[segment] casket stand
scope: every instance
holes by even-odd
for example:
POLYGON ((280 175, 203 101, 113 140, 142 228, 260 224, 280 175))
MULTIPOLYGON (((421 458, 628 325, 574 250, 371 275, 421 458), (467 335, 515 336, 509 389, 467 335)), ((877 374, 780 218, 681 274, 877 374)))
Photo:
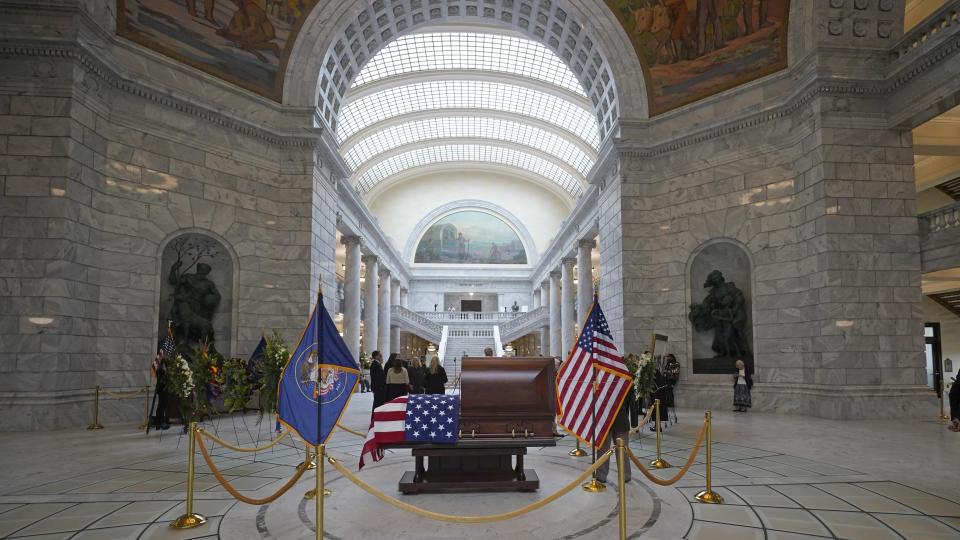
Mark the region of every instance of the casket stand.
POLYGON ((539 479, 534 469, 524 468, 523 459, 528 447, 556 446, 553 436, 556 403, 555 394, 555 365, 552 358, 540 357, 511 358, 489 357, 467 357, 462 359, 459 442, 453 444, 395 443, 383 446, 387 448, 411 448, 416 470, 405 472, 399 483, 399 491, 409 494, 490 491, 533 491, 539 489, 539 479))

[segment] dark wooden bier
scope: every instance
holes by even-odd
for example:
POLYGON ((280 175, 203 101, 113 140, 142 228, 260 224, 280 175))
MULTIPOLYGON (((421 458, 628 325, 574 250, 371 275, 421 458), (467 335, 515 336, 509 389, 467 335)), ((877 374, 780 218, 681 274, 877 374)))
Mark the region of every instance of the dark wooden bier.
POLYGON ((467 357, 462 359, 461 384, 460 437, 456 444, 435 444, 423 443, 391 444, 390 447, 411 448, 417 470, 405 472, 399 484, 399 490, 404 493, 435 493, 481 491, 532 491, 539 488, 539 479, 533 469, 524 468, 523 459, 528 447, 555 446, 553 427, 555 416, 555 366, 552 358, 540 357, 511 358, 507 357, 467 357))

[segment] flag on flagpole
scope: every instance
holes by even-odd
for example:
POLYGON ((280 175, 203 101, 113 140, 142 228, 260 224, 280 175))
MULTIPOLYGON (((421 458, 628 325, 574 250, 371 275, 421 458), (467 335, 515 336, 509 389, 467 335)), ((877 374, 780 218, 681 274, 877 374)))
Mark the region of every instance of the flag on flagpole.
POLYGON ((152 361, 150 367, 151 372, 155 378, 163 356, 175 354, 175 345, 171 329, 168 327, 166 330, 166 334, 161 342, 156 355, 152 361))
POLYGON ((595 293, 593 303, 576 344, 557 376, 557 390, 559 425, 585 443, 597 447, 603 442, 615 416, 628 393, 632 382, 630 373, 616 347, 595 293))
POLYGON ((310 445, 317 446, 326 442, 346 407, 359 380, 360 370, 322 303, 322 293, 318 293, 317 302, 298 344, 282 372, 278 389, 277 418, 310 445))
POLYGON ((374 409, 372 422, 363 446, 359 466, 361 470, 368 460, 379 461, 383 456, 382 445, 400 442, 457 443, 459 427, 459 395, 413 394, 396 398, 374 409))
POLYGON ((262 369, 262 366, 265 359, 265 353, 267 342, 264 336, 262 335, 261 339, 247 361, 247 370, 254 381, 258 381, 263 378, 264 373, 262 369))

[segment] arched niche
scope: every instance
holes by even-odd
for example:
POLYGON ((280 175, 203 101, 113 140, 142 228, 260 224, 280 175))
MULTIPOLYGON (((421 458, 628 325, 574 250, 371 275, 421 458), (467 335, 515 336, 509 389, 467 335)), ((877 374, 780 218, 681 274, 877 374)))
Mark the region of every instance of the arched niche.
MULTIPOLYGON (((220 297, 213 311, 212 324, 214 335, 214 345, 219 353, 226 357, 235 356, 237 337, 238 257, 225 239, 211 231, 198 228, 179 229, 161 242, 158 257, 157 334, 159 341, 165 335, 168 321, 177 317, 174 308, 178 278, 186 275, 195 283, 199 265, 206 265, 211 268, 206 277, 212 283, 220 297), (172 276, 172 269, 179 258, 181 262, 180 269, 172 276)), ((173 330, 179 346, 196 340, 183 338, 182 321, 173 320, 173 330)))
MULTIPOLYGON (((741 359, 755 370, 755 357, 753 300, 754 282, 752 257, 746 246, 732 238, 716 238, 703 243, 692 253, 687 265, 688 305, 686 312, 688 333, 688 354, 692 374, 729 374, 733 372, 736 359, 741 359), (742 294, 743 321, 738 330, 748 351, 744 353, 717 354, 714 345, 722 347, 730 341, 717 337, 717 330, 698 331, 689 318, 694 305, 717 308, 716 299, 731 296, 730 303, 725 305, 733 308, 737 303, 737 298, 729 288, 717 289, 711 294, 712 289, 704 286, 715 270, 721 273, 725 284, 733 284, 742 294)), ((722 309, 716 315, 718 319, 727 319, 728 314, 722 309)))
POLYGON ((507 210, 495 204, 480 200, 462 200, 451 202, 438 207, 429 213, 417 223, 405 244, 403 255, 406 262, 413 264, 418 264, 415 259, 418 245, 430 227, 447 217, 462 212, 479 212, 489 215, 503 223, 513 231, 519 239, 521 243, 526 256, 526 265, 534 266, 538 259, 535 245, 529 232, 517 218, 507 210))

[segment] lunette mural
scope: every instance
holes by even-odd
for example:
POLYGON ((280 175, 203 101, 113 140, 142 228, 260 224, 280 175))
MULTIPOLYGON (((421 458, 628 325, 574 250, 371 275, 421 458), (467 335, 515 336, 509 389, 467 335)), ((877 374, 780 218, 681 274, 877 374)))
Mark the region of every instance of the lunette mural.
POLYGON ((422 235, 416 247, 414 263, 477 264, 527 264, 527 257, 525 249, 516 232, 500 218, 488 213, 471 210, 455 212, 441 218, 432 224, 422 235))
MULTIPOLYGON (((605 0, 630 38, 644 70, 651 116, 664 112, 771 73, 786 67, 789 0, 605 0)), ((277 101, 281 101, 286 64, 299 29, 318 0, 117 0, 117 34, 206 72, 277 101)))
POLYGON ((787 66, 787 35, 789 0, 606 0, 631 40, 644 69, 651 117, 777 71, 787 66))

